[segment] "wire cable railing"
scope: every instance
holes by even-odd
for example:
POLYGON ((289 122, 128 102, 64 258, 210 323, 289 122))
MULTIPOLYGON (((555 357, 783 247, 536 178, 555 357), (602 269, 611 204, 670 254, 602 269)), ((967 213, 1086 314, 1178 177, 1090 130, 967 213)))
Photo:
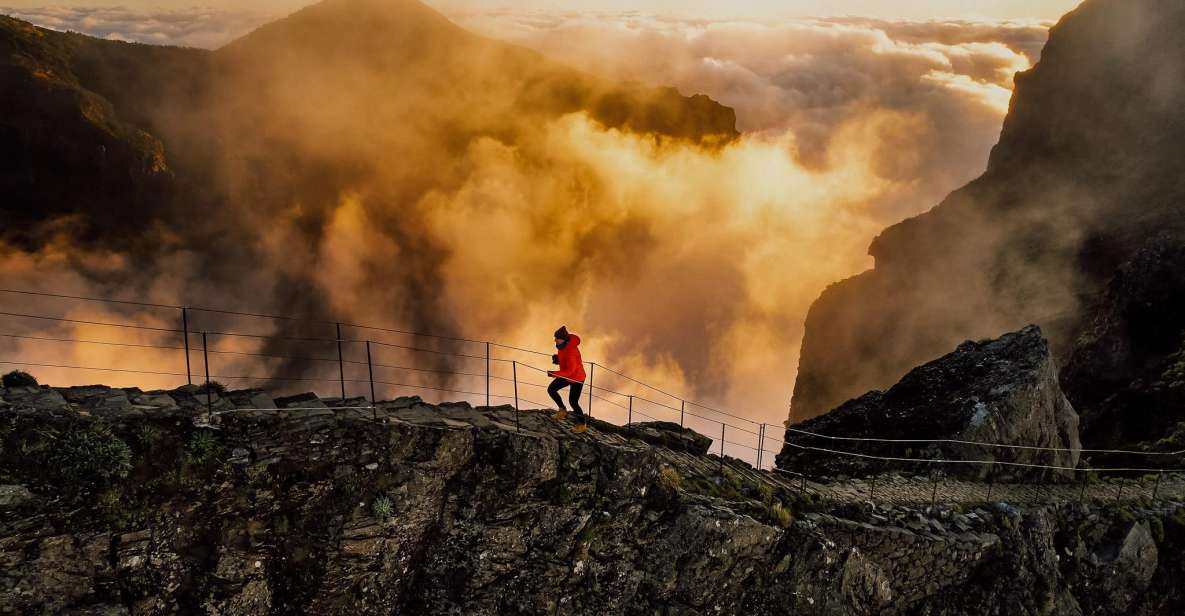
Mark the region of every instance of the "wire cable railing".
MULTIPOLYGON (((186 371, 147 370, 4 358, 0 364, 185 378, 192 385, 194 375, 212 380, 294 383, 338 383, 343 400, 348 386, 368 385, 373 409, 377 387, 420 390, 467 396, 479 400, 511 400, 516 411, 522 402, 549 407, 519 395, 518 386, 548 389, 549 385, 518 376, 519 368, 547 375, 550 371, 513 359, 492 356, 490 351, 500 349, 549 358, 549 353, 507 344, 382 327, 244 311, 175 306, 166 304, 0 288, 1 293, 128 305, 140 308, 181 310, 181 329, 22 312, 0 312, 0 317, 5 317, 138 331, 157 337, 180 335, 184 345, 105 340, 5 332, 0 337, 37 342, 81 344, 185 353, 186 371), (307 335, 267 334, 232 331, 196 331, 189 326, 188 311, 336 326, 336 334, 333 338, 307 335), (338 377, 222 374, 209 368, 210 355, 338 365, 338 377), (429 340, 484 345, 484 354, 340 336, 342 327, 413 336, 429 340), (428 354, 442 358, 485 362, 484 372, 444 367, 426 367, 373 360, 372 349, 387 349, 397 353, 428 354), (211 338, 266 343, 284 343, 337 345, 337 357, 225 348, 208 343, 211 338), (375 369, 407 372, 434 377, 438 382, 411 382, 375 377, 375 369), (366 361, 345 357, 344 349, 365 346, 366 361), (455 379, 484 379, 484 388, 452 385, 455 379), (202 371, 192 370, 191 353, 200 353, 206 368, 202 371), (496 375, 491 365, 510 367, 511 376, 496 375), (345 373, 365 366, 368 372, 366 379, 345 373), (513 393, 495 391, 495 383, 513 386, 513 393), (201 335, 202 345, 190 345, 191 338, 201 335)), ((775 424, 762 423, 716 407, 682 397, 596 362, 588 362, 587 415, 610 407, 611 412, 624 415, 623 423, 632 423, 635 415, 653 421, 666 421, 635 407, 637 402, 672 415, 678 412, 678 426, 687 427, 690 419, 719 427, 713 448, 724 461, 727 446, 756 453, 756 467, 765 469, 768 452, 789 448, 859 459, 926 464, 988 464, 1060 471, 1119 472, 1163 472, 1171 469, 1128 467, 1082 469, 1058 465, 1008 461, 890 456, 811 445, 788 440, 791 434, 840 442, 898 444, 942 444, 1059 453, 1074 451, 1093 454, 1171 457, 1183 455, 1185 451, 1144 451, 1113 449, 1077 449, 953 439, 897 439, 827 435, 786 426, 784 439, 767 433, 775 424), (596 368, 639 388, 623 391, 594 381, 596 368), (754 445, 728 438, 729 432, 754 437, 754 445), (640 391, 652 392, 670 399, 666 401, 652 399, 640 391), (730 423, 728 419, 743 421, 745 425, 730 423)))

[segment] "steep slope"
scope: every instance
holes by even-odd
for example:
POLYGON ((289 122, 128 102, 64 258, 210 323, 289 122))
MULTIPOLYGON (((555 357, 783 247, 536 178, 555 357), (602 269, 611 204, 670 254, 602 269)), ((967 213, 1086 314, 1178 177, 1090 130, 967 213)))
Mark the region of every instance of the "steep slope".
POLYGON ((913 367, 947 352, 963 340, 988 338, 1036 322, 1046 332, 1061 366, 1081 325, 1081 318, 1115 268, 1130 257, 1152 232, 1180 233, 1185 224, 1181 206, 1185 193, 1185 63, 1185 5, 1169 0, 1088 0, 1053 28, 1039 64, 1017 77, 1011 108, 986 173, 926 213, 886 229, 870 246, 876 268, 828 288, 809 310, 793 404, 792 420, 808 419, 868 390, 886 388, 913 367))
MULTIPOLYGON (((301 10, 213 52, 126 44, 49 31, 7 18, 0 22, 0 152, 0 186, 13 196, 0 202, 0 243, 30 251, 57 244, 115 251, 118 262, 132 265, 102 278, 111 285, 149 285, 153 279, 200 271, 203 286, 255 297, 260 307, 276 306, 317 316, 333 304, 319 275, 328 277, 320 251, 334 225, 351 216, 367 220, 362 228, 381 249, 360 257, 351 277, 367 287, 374 310, 416 330, 455 331, 449 312, 438 304, 447 248, 426 221, 433 213, 425 198, 455 190, 477 174, 475 159, 489 152, 513 152, 514 161, 541 174, 580 174, 581 167, 549 150, 550 128, 567 114, 582 113, 602 128, 712 148, 736 138, 735 113, 703 96, 684 97, 674 90, 613 83, 553 63, 532 51, 470 34, 415 0, 330 0, 301 10)), ((599 188, 593 178, 572 188, 572 202, 599 188)), ((85 272, 88 264, 84 254, 75 259, 85 272)))
POLYGON ((330 410, 313 394, 289 403, 258 390, 234 391, 212 397, 213 419, 207 422, 206 393, 196 386, 153 392, 91 387, 0 389, 0 614, 554 614, 963 615, 1027 616, 1032 614, 1149 616, 1181 612, 1185 508, 1178 502, 1062 504, 1019 509, 1005 503, 986 503, 963 515, 944 509, 840 507, 823 510, 776 476, 705 456, 696 447, 672 448, 647 440, 640 431, 601 424, 578 436, 542 412, 521 412, 519 430, 511 407, 430 406, 413 397, 378 403, 377 410, 330 410))

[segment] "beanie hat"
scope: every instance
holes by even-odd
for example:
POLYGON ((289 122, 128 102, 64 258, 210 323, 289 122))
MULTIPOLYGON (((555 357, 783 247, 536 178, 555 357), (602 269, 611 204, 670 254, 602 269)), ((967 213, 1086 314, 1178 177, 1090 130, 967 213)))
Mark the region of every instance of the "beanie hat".
POLYGON ((565 326, 561 326, 554 334, 554 338, 566 341, 569 339, 570 335, 565 326))

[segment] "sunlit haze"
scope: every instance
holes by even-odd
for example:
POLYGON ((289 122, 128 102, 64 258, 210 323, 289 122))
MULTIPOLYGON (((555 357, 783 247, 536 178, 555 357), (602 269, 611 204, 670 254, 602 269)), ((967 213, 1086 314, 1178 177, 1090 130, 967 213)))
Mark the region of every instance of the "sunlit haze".
MULTIPOLYGON (((288 249, 304 232, 301 201, 285 204, 256 237, 263 264, 250 275, 266 280, 268 270, 304 276, 334 299, 331 307, 357 321, 388 323, 403 316, 361 299, 384 280, 399 279, 404 235, 425 242, 434 256, 425 283, 434 291, 418 309, 456 327, 458 334, 538 347, 562 321, 584 336, 587 353, 661 385, 685 391, 759 421, 780 423, 786 416, 807 309, 826 286, 871 267, 867 245, 883 227, 922 212, 983 171, 1009 103, 1014 75, 1037 62, 1050 24, 1076 3, 1068 0, 983 2, 958 0, 713 3, 677 1, 565 3, 527 0, 516 2, 435 2, 434 6, 463 28, 533 49, 554 60, 611 81, 675 87, 683 95, 704 94, 734 110, 741 137, 720 148, 655 139, 600 125, 583 111, 531 126, 531 137, 503 138, 502 116, 484 117, 476 92, 435 100, 383 81, 365 85, 411 106, 492 127, 462 146, 414 141, 424 161, 439 160, 429 176, 405 177, 396 156, 380 151, 363 162, 375 179, 325 192, 319 238, 307 256, 288 249), (373 221, 397 210, 412 214, 392 236, 373 221), (417 187, 410 202, 383 201, 403 183, 417 187), (491 232, 502 240, 494 244, 472 241, 491 232)), ((241 3, 217 1, 197 10, 182 2, 66 2, 44 9, 36 2, 8 0, 6 12, 47 27, 110 39, 216 48, 306 3, 270 1, 243 11, 241 3)), ((293 126, 308 132, 298 142, 324 156, 337 155, 319 135, 364 134, 374 125, 354 126, 350 100, 312 100, 282 100, 293 126)), ((35 254, 14 253, 3 259, 10 276, 34 286, 53 280, 85 292, 67 241, 35 254)), ((151 285, 156 298, 180 302, 192 257, 177 255, 174 272, 151 285)), ((86 257, 118 270, 122 257, 99 251, 86 257)), ((215 302, 245 301, 243 296, 208 294, 215 302)), ((50 383, 80 378, 46 370, 50 383)), ((517 93, 499 91, 489 96, 516 101, 517 93)), ((388 137, 402 144, 410 138, 394 131, 388 137)), ((126 385, 146 385, 139 377, 128 376, 126 385)))

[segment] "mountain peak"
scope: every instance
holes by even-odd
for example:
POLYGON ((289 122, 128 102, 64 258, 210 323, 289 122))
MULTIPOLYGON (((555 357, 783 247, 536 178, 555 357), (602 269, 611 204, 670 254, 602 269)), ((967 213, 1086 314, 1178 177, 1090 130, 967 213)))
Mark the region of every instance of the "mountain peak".
POLYGON ((325 0, 303 8, 282 19, 265 25, 226 46, 230 48, 249 46, 287 39, 303 44, 331 43, 343 49, 362 43, 383 39, 391 44, 402 39, 429 39, 437 37, 464 38, 468 33, 448 20, 445 16, 417 0, 325 0))

